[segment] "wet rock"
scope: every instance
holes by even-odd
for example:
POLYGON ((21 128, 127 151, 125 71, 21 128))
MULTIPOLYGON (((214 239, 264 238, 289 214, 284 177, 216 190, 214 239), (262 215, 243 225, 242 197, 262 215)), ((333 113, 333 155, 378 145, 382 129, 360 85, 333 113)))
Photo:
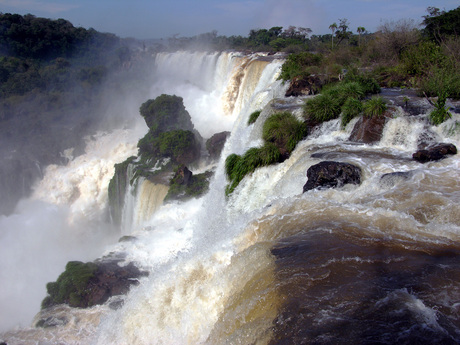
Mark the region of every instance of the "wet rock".
POLYGON ((392 187, 398 183, 402 181, 405 181, 409 179, 413 176, 414 172, 412 171, 407 171, 405 172, 398 172, 388 173, 381 176, 380 182, 381 186, 386 187, 392 187))
POLYGON ((385 124, 386 118, 383 116, 370 118, 362 116, 356 123, 349 138, 350 141, 369 144, 379 142, 382 136, 383 130, 385 124))
POLYGON ((42 301, 42 308, 47 308, 59 304, 67 304, 72 307, 86 308, 91 306, 105 303, 110 297, 127 293, 132 285, 138 285, 138 278, 148 275, 148 273, 141 271, 132 263, 122 267, 118 265, 118 261, 100 261, 85 263, 77 261, 71 261, 66 265, 66 269, 58 278, 56 282, 48 283, 47 288, 48 296, 42 301))
POLYGON ((67 318, 63 317, 58 317, 53 316, 45 318, 38 320, 34 327, 47 328, 66 325, 69 321, 67 318))
POLYGON ((208 139, 206 143, 206 147, 208 151, 211 158, 211 159, 215 159, 219 158, 226 141, 230 134, 230 132, 226 131, 218 133, 217 133, 213 135, 210 139, 208 139))
POLYGON ((430 161, 436 161, 444 158, 449 155, 457 154, 457 149, 455 145, 446 143, 442 143, 430 146, 425 149, 419 150, 412 155, 412 158, 417 161, 423 163, 430 161))
POLYGON ((296 77, 291 80, 290 85, 288 89, 285 94, 286 98, 292 96, 294 97, 306 95, 312 95, 318 93, 321 88, 322 84, 320 78, 316 76, 311 75, 304 77, 296 77))
POLYGON ((209 171, 199 174, 194 175, 187 167, 180 165, 174 176, 169 183, 169 189, 164 201, 167 202, 174 200, 179 200, 183 201, 187 200, 191 198, 198 197, 202 195, 208 191, 209 187, 209 183, 212 176, 213 172, 209 171))
POLYGON ((179 166, 171 182, 175 184, 182 185, 187 185, 192 177, 193 173, 184 165, 180 165, 182 166, 179 166))
POLYGON ((303 188, 303 192, 317 188, 330 188, 341 187, 346 184, 361 184, 361 169, 354 165, 348 163, 331 161, 324 161, 310 167, 307 172, 308 181, 303 188))

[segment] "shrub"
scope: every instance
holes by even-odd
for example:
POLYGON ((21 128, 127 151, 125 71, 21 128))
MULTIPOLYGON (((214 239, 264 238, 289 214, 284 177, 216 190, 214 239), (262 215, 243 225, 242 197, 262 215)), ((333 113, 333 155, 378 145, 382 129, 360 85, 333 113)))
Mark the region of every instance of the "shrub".
POLYGON ((371 99, 366 101, 363 105, 363 109, 364 115, 370 118, 375 117, 381 116, 386 111, 387 107, 385 100, 381 97, 372 97, 371 99))
POLYGON ((362 112, 363 108, 363 103, 359 100, 355 98, 351 97, 346 100, 346 101, 342 107, 342 113, 341 124, 342 128, 345 128, 348 123, 355 117, 359 115, 362 112))
POLYGON ((362 99, 365 94, 364 90, 358 82, 342 82, 324 88, 323 94, 327 94, 331 96, 338 102, 339 106, 342 106, 349 97, 353 97, 358 99, 362 99))
POLYGON ((285 62, 283 63, 280 74, 279 79, 286 81, 291 80, 295 77, 304 76, 308 75, 305 70, 308 66, 316 66, 320 65, 323 58, 321 54, 315 54, 308 52, 302 52, 300 53, 292 54, 288 56, 285 62))
POLYGON ((257 110, 259 111, 254 111, 254 112, 250 114, 248 121, 248 125, 255 123, 259 116, 261 112, 261 110, 257 110))
POLYGON ((362 91, 366 94, 375 94, 380 92, 380 87, 376 79, 369 75, 359 73, 356 69, 354 70, 349 71, 345 74, 344 81, 345 82, 357 82, 361 85, 362 91))
POLYGON ((437 102, 435 104, 434 103, 435 109, 430 112, 429 117, 430 120, 432 124, 436 125, 436 126, 442 123, 452 116, 451 115, 447 109, 445 108, 446 98, 446 93, 442 93, 438 98, 437 102))
POLYGON ((340 105, 338 101, 332 96, 326 93, 327 94, 321 94, 311 99, 307 100, 304 106, 304 115, 308 118, 316 122, 324 122, 333 119, 337 118, 340 114, 340 105))
POLYGON ((419 85, 421 94, 425 94, 428 96, 436 96, 440 94, 445 93, 447 98, 451 98, 460 99, 460 74, 456 68, 449 69, 433 68, 427 73, 427 76, 421 79, 419 85))
POLYGON ((297 120, 295 116, 288 112, 281 113, 277 113, 269 117, 265 122, 263 126, 262 137, 264 141, 274 143, 284 155, 286 152, 288 156, 294 149, 297 143, 304 138, 307 133, 304 124, 297 120))
POLYGON ((269 117, 264 123, 262 136, 265 142, 264 146, 257 148, 251 148, 245 152, 242 156, 234 154, 229 155, 226 159, 225 164, 225 171, 230 183, 226 188, 226 195, 230 195, 243 178, 248 174, 263 166, 267 166, 281 161, 288 156, 294 149, 296 145, 306 134, 306 129, 304 125, 288 112, 283 113, 277 113, 269 117))

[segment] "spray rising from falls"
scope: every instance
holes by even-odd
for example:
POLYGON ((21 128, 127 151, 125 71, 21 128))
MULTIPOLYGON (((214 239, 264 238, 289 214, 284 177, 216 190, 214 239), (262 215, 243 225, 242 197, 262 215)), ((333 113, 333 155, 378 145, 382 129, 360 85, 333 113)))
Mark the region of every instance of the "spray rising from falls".
POLYGON ((52 343, 139 344, 233 344, 336 343, 338 339, 356 343, 434 343, 453 344, 459 342, 460 322, 458 316, 460 256, 460 186, 456 172, 460 167, 460 157, 454 155, 439 161, 422 164, 410 158, 422 138, 459 145, 460 137, 458 113, 440 127, 430 127, 425 114, 409 116, 395 106, 398 116, 387 120, 381 140, 373 145, 348 141, 356 120, 342 130, 339 120, 333 120, 318 127, 303 140, 283 163, 260 168, 244 178, 232 194, 226 197, 225 158, 232 153, 243 154, 248 148, 261 145, 261 125, 274 112, 289 109, 297 116, 300 112, 298 99, 288 102, 283 96, 285 88, 277 79, 281 61, 265 61, 228 53, 214 54, 180 52, 159 55, 156 62, 163 79, 152 86, 152 95, 175 93, 182 95, 197 129, 210 134, 230 128, 231 132, 215 170, 208 192, 204 197, 183 202, 171 202, 157 207, 161 194, 157 186, 140 180, 136 187, 128 185, 125 203, 131 240, 112 245, 105 255, 119 254, 126 263, 135 262, 150 273, 123 300, 122 308, 113 309, 107 304, 84 311, 60 306, 41 312, 35 320, 58 319, 57 325, 47 328, 31 328, 2 334, 7 343, 33 344, 40 340, 52 343), (325 159, 355 164, 363 171, 361 184, 332 189, 315 189, 302 193, 307 169, 325 159), (184 68, 182 80, 166 66, 173 61, 184 68), (263 109, 256 122, 248 126, 247 122, 250 112, 263 109), (192 101, 215 106, 216 113, 201 107, 192 101), (213 116, 208 128, 202 119, 213 116))

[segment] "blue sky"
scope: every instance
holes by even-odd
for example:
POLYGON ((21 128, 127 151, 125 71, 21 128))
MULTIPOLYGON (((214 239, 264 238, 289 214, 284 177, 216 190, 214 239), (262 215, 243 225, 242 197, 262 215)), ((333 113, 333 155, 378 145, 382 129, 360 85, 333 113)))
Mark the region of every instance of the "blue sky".
POLYGON ((114 33, 121 37, 133 37, 141 39, 154 38, 166 38, 178 34, 183 37, 216 30, 222 35, 247 35, 250 29, 267 28, 274 26, 282 26, 286 28, 291 25, 311 28, 314 34, 329 34, 328 26, 334 22, 338 23, 340 18, 347 18, 353 31, 359 26, 363 26, 370 32, 375 32, 379 25, 388 21, 396 21, 400 19, 412 19, 417 23, 421 22, 422 16, 427 14, 426 7, 432 6, 451 11, 460 5, 460 0, 149 0, 0 0, 0 12, 25 14, 30 13, 37 16, 55 19, 62 18, 69 20, 72 24, 86 28, 93 28, 99 31, 114 33))

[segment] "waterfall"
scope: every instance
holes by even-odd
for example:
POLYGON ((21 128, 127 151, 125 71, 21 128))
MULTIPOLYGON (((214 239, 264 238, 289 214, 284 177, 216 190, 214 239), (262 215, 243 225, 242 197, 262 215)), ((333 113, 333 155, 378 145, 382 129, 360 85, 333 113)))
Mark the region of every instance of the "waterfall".
MULTIPOLYGON (((443 126, 433 127, 426 121, 427 113, 411 116, 400 110, 398 116, 387 120, 380 142, 370 145, 348 141, 355 120, 342 130, 338 119, 320 125, 302 141, 284 162, 260 168, 245 177, 231 195, 226 196, 225 158, 231 153, 242 154, 250 147, 260 146, 262 121, 278 110, 293 109, 298 116, 303 101, 284 99, 285 86, 277 79, 282 60, 232 53, 177 52, 157 54, 155 62, 158 79, 152 82, 152 98, 162 93, 174 93, 181 96, 196 128, 206 137, 223 130, 231 130, 206 196, 184 202, 162 203, 167 187, 141 179, 126 188, 123 215, 123 232, 136 240, 110 244, 100 255, 119 255, 125 263, 134 262, 149 273, 126 296, 118 297, 124 304, 118 309, 110 309, 109 304, 82 310, 60 306, 37 314, 35 321, 48 318, 60 320, 57 326, 46 328, 25 327, 0 334, 8 344, 60 343, 125 344, 255 344, 363 342, 400 343, 459 343, 460 321, 458 317, 460 234, 460 185, 458 181, 459 155, 454 155, 442 160, 423 164, 411 159, 411 155, 427 133, 436 141, 460 145, 460 114, 454 114, 443 126), (335 189, 316 189, 303 193, 307 169, 323 160, 335 160, 355 164, 363 170, 361 185, 348 185, 335 189), (408 174, 389 183, 382 183, 382 175, 395 172, 408 174), (254 110, 262 110, 258 120, 252 125, 247 124, 248 117, 254 110)), ((51 204, 67 204, 77 218, 94 218, 104 212, 104 197, 95 186, 81 178, 90 166, 83 161, 73 168, 81 173, 72 188, 57 180, 53 188, 66 193, 43 193, 51 204), (84 184, 93 194, 93 201, 85 197, 84 184)), ((133 154, 131 147, 119 156, 118 163, 133 154)), ((106 184, 105 174, 90 174, 106 184)), ((100 144, 111 148, 113 140, 100 144)))

